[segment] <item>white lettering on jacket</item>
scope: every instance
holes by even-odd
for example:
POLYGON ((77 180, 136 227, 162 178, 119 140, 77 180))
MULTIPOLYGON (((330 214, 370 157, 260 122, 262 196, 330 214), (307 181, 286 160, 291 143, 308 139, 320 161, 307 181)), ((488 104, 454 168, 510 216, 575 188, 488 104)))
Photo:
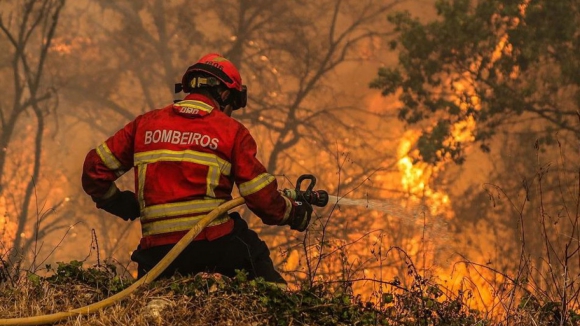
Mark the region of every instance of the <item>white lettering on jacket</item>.
POLYGON ((195 144, 204 147, 208 147, 214 150, 218 148, 219 139, 215 138, 211 138, 210 136, 198 133, 190 132, 183 132, 175 130, 154 130, 152 131, 145 131, 145 135, 144 144, 147 145, 153 143, 153 144, 160 143, 167 143, 185 145, 195 144))

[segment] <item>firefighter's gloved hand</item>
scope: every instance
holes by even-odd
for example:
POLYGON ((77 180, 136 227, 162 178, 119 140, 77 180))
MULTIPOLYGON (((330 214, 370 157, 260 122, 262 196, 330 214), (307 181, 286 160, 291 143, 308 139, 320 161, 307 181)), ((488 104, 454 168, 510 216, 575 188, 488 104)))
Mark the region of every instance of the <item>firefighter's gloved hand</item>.
POLYGON ((134 220, 140 216, 140 209, 139 204, 133 192, 128 190, 123 191, 117 191, 114 195, 109 198, 105 200, 100 201, 96 201, 96 207, 106 211, 121 218, 126 221, 130 220, 134 220))
POLYGON ((311 205, 307 202, 298 201, 294 201, 292 210, 288 221, 287 222, 291 229, 301 232, 305 231, 308 226, 310 222, 313 209, 311 205))

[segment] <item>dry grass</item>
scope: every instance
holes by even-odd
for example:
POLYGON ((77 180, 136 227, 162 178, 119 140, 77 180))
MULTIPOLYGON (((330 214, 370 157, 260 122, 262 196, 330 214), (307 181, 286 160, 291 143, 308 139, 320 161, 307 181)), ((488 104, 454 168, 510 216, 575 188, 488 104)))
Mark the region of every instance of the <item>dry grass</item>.
MULTIPOLYGON (((69 318, 58 325, 261 325, 268 324, 268 319, 256 299, 252 300, 240 293, 224 293, 220 291, 219 295, 214 295, 210 292, 197 295, 189 295, 172 291, 176 286, 195 281, 191 277, 178 280, 164 280, 138 290, 128 298, 96 313, 86 316, 69 318)), ((81 307, 106 298, 110 294, 105 290, 81 284, 55 284, 46 280, 34 281, 26 279, 20 280, 16 288, 7 283, 0 285, 0 316, 7 318, 27 317, 55 313, 81 307)), ((217 292, 217 288, 211 291, 217 292)))
MULTIPOLYGON (((199 275, 192 277, 176 277, 157 281, 142 287, 125 299, 90 315, 72 317, 62 321, 58 325, 306 325, 352 325, 352 318, 358 318, 370 310, 342 299, 336 300, 329 292, 305 291, 294 293, 264 282, 247 280, 243 274, 236 278, 230 279, 212 275, 199 275), (348 315, 333 317, 333 310, 340 312, 346 308, 352 310, 348 315)), ((84 306, 102 300, 127 287, 130 283, 111 274, 109 270, 95 272, 97 269, 83 269, 76 263, 62 264, 52 277, 39 277, 33 274, 21 277, 14 282, 0 283, 0 317, 7 318, 29 317, 66 311, 84 306)), ((375 312, 372 323, 380 323, 375 312)))
MULTIPOLYGON (((559 310, 555 308, 546 310, 552 305, 538 306, 528 305, 514 308, 509 311, 509 318, 492 318, 484 312, 470 309, 468 303, 469 296, 451 296, 444 294, 441 286, 423 278, 411 270, 410 275, 415 281, 408 287, 392 284, 383 295, 381 304, 360 301, 348 286, 334 287, 328 283, 319 283, 292 291, 288 291, 259 280, 248 280, 243 272, 233 279, 210 274, 163 279, 141 287, 120 302, 89 315, 71 317, 58 323, 58 325, 285 325, 442 325, 448 326, 479 325, 507 325, 512 326, 545 325, 578 325, 580 318, 572 310, 566 322, 558 318, 559 310)), ((0 282, 0 318, 30 317, 61 312, 85 306, 107 298, 131 285, 133 281, 119 278, 112 269, 106 267, 94 268, 84 268, 80 262, 75 261, 65 264, 61 262, 51 276, 41 277, 29 272, 20 272, 18 278, 13 277, 0 282)))

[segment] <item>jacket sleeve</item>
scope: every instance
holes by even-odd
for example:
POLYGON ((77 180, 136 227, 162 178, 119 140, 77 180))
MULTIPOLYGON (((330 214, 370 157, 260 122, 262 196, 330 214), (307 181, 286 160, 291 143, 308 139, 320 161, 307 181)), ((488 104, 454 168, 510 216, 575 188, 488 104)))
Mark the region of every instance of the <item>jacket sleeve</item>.
POLYGON ((245 200, 246 206, 266 224, 271 225, 280 225, 289 218, 293 205, 291 200, 283 196, 278 190, 278 186, 276 178, 272 175, 268 173, 262 163, 256 158, 257 150, 257 146, 255 141, 246 128, 241 127, 236 136, 232 156, 232 161, 234 180, 238 187, 240 194, 245 200))
POLYGON ((105 199, 113 195, 118 190, 114 182, 117 179, 133 167, 133 158, 135 127, 137 121, 132 121, 104 142, 95 148, 89 151, 84 161, 82 177, 82 186, 85 192, 92 197, 94 201, 105 199))

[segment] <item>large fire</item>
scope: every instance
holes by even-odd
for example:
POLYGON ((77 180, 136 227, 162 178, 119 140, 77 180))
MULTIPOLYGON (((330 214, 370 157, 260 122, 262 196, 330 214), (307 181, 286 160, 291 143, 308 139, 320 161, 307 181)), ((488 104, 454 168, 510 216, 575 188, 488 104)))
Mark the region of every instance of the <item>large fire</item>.
MULTIPOLYGON (((445 162, 435 166, 412 160, 416 154, 413 149, 415 142, 418 138, 419 133, 410 131, 399 145, 398 158, 398 166, 401 177, 401 185, 410 197, 421 198, 431 204, 431 211, 433 215, 442 214, 448 218, 452 217, 450 210, 450 200, 448 195, 431 187, 431 182, 445 166, 445 162)), ((451 137, 445 145, 450 145, 456 142, 460 142, 467 145, 474 141, 474 131, 477 127, 477 123, 472 115, 465 114, 468 109, 476 111, 481 110, 481 100, 476 92, 473 80, 469 72, 459 72, 450 78, 448 83, 454 91, 452 99, 462 112, 465 118, 455 123, 451 129, 451 137)), ((474 275, 467 264, 457 264, 447 270, 440 269, 438 273, 439 277, 447 282, 450 290, 467 290, 471 289, 478 292, 478 298, 472 304, 479 307, 499 307, 500 299, 488 280, 497 279, 498 275, 485 269, 479 270, 474 275)), ((506 32, 500 38, 491 56, 488 69, 503 56, 511 53, 511 46, 506 32)), ((520 6, 521 15, 524 15, 529 0, 525 0, 520 6)), ((510 74, 509 78, 517 78, 518 71, 517 66, 510 74)), ((470 67, 473 71, 478 71, 481 60, 470 67)), ((511 21, 512 26, 520 23, 517 19, 511 21)))

